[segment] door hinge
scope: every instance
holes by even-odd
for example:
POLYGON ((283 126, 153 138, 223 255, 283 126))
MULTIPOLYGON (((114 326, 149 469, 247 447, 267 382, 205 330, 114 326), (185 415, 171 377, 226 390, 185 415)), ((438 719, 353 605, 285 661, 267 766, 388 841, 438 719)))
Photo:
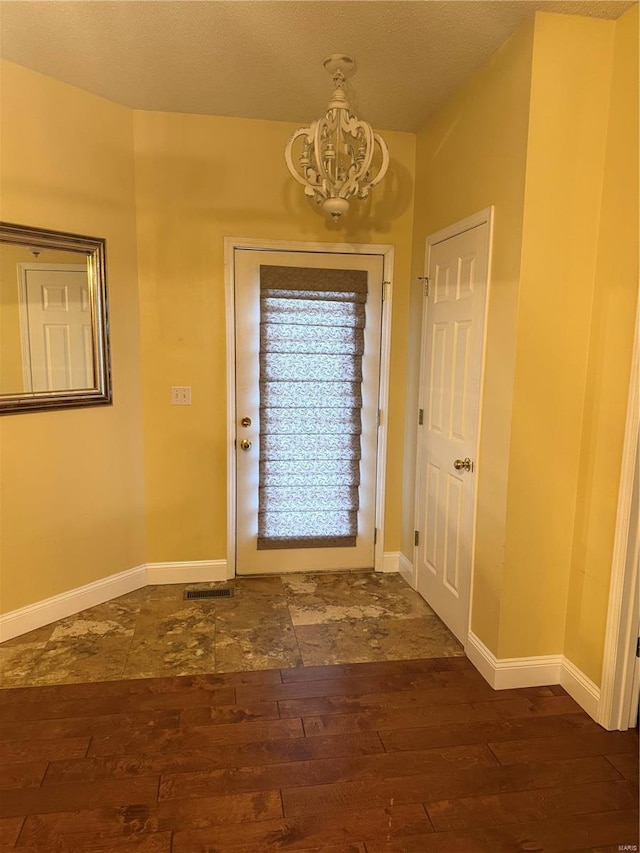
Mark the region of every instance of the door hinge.
POLYGON ((430 290, 429 286, 430 280, 428 276, 418 276, 418 280, 422 281, 424 285, 424 296, 428 297, 430 292, 430 290))
POLYGON ((636 657, 640 657, 640 637, 638 637, 636 651, 636 657))
POLYGON ((380 427, 381 425, 382 414, 381 409, 378 409, 377 420, 377 426, 380 427))
POLYGON ((387 298, 387 289, 391 282, 385 279, 382 283, 382 301, 384 302, 387 298))
POLYGON ((419 425, 423 425, 424 421, 424 411, 423 409, 419 409, 419 420, 418 418, 419 425))
POLYGON ((374 528, 374 538, 373 536, 374 542, 374 546, 377 542, 377 528, 374 528))
POLYGON ((417 546, 419 545, 419 532, 420 531, 416 530, 414 532, 414 545, 417 546))

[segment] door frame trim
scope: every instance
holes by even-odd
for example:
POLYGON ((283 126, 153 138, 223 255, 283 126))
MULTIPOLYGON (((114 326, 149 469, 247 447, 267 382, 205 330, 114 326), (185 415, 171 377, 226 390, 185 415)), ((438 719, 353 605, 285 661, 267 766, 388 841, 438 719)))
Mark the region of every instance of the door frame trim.
POLYGON ((376 461, 376 493, 375 524, 377 536, 374 548, 374 569, 378 572, 383 571, 384 528, 388 419, 394 251, 394 247, 389 244, 361 244, 271 240, 267 239, 227 237, 224 241, 224 264, 226 331, 227 421, 226 436, 227 454, 227 574, 230 579, 236 575, 236 457, 235 448, 236 436, 235 291, 235 249, 261 251, 380 255, 383 259, 383 298, 378 406, 381 412, 376 461))
POLYGON ((632 592, 637 586, 639 569, 638 554, 640 547, 640 534, 637 519, 631 519, 632 497, 640 431, 640 289, 636 317, 628 399, 621 465, 608 606, 599 703, 597 722, 608 730, 626 730, 633 724, 630 715, 634 686, 635 651, 633 635, 637 626, 637 615, 635 611, 632 592), (633 555, 630 560, 628 556, 631 550, 633 555))
MULTIPOLYGON (((480 376, 479 405, 475 454, 475 459, 479 460, 480 441, 482 430, 482 418, 484 394, 487 342, 489 298, 491 283, 494 222, 494 206, 491 205, 471 215, 431 234, 426 238, 423 275, 428 275, 431 249, 437 244, 484 224, 488 225, 487 270, 480 376)), ((475 565, 478 489, 476 480, 474 484, 471 539, 471 560, 469 584, 469 603, 466 633, 463 644, 466 652, 470 643, 475 565)), ((423 370, 426 344, 426 307, 424 307, 421 323, 420 364, 418 391, 418 407, 422 405, 423 370)), ((419 530, 419 479, 416 475, 414 498, 414 516, 415 530, 419 530)), ((422 445, 419 432, 416 441, 416 471, 419 471, 422 458, 422 445)), ((414 577, 415 589, 418 584, 418 546, 414 546, 413 553, 414 577)), ((426 306, 423 293, 423 306, 426 306)))

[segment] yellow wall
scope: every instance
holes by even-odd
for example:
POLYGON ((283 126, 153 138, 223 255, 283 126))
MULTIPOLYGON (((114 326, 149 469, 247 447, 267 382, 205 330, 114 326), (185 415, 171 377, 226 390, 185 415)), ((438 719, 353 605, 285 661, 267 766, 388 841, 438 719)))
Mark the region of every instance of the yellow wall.
POLYGON ((305 199, 301 188, 288 176, 283 157, 285 143, 296 126, 287 123, 191 115, 138 112, 134 113, 145 445, 145 480, 148 562, 222 559, 226 558, 226 363, 223 237, 244 237, 301 241, 388 243, 395 246, 385 550, 400 549, 404 397, 415 139, 414 134, 384 132, 392 157, 388 176, 367 201, 336 226, 305 199), (170 385, 191 385, 192 407, 171 407, 170 385))
POLYGON ((505 569, 498 657, 554 654, 563 651, 568 586, 580 465, 580 446, 594 285, 595 263, 606 139, 614 22, 573 16, 537 14, 535 29, 520 290, 505 550, 505 569))
MULTIPOLYGON (((413 280, 422 275, 426 236, 488 206, 495 205, 495 218, 491 286, 487 320, 488 339, 478 480, 478 511, 473 600, 473 629, 495 652, 502 591, 503 556, 511 405, 523 211, 533 27, 529 26, 515 34, 469 82, 451 98, 417 135, 413 280)), ((415 465, 415 426, 407 435, 407 492, 403 546, 406 554, 412 554, 413 513, 412 509, 413 481, 410 471, 415 465)), ((416 390, 422 298, 420 285, 414 285, 412 293, 411 363, 410 387, 416 390)), ((409 399, 407 425, 416 424, 417 401, 414 392, 409 399)))
POLYGON ((1 220, 107 238, 114 400, 113 406, 5 416, 0 419, 0 612, 9 611, 144 563, 142 456, 132 128, 131 111, 8 62, 2 62, 0 69, 0 142, 1 220))
POLYGON ((610 107, 607 131, 600 219, 596 251, 593 308, 588 353, 584 405, 584 422, 580 445, 577 498, 564 653, 586 674, 596 682, 600 682, 623 438, 629 383, 629 371, 634 319, 638 295, 638 150, 638 5, 615 22, 610 107))

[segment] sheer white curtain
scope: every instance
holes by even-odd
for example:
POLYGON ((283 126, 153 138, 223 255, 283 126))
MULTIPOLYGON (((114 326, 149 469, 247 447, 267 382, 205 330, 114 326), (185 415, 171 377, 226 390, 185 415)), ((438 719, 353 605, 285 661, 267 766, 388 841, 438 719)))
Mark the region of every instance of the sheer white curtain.
POLYGON ((367 279, 366 271, 304 268, 261 265, 260 270, 260 447, 258 548, 346 547, 356 545, 360 474, 361 394, 367 279))

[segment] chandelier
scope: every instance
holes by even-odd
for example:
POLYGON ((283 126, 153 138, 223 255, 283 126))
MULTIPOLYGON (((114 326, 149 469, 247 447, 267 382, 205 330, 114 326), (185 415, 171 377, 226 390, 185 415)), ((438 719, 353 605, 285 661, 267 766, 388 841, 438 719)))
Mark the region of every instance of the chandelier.
POLYGON ((332 75, 335 88, 325 116, 313 122, 310 126, 296 130, 289 140, 285 150, 285 160, 290 173, 304 188, 305 195, 315 200, 335 221, 349 209, 349 200, 353 195, 362 200, 367 198, 370 190, 380 182, 386 173, 389 163, 389 150, 383 138, 374 132, 370 124, 352 115, 345 90, 345 81, 355 73, 356 67, 353 58, 335 53, 324 61, 323 66, 332 75), (293 148, 297 145, 299 151, 298 164, 294 165, 293 148), (375 166, 373 162, 377 147, 380 153, 375 166))

